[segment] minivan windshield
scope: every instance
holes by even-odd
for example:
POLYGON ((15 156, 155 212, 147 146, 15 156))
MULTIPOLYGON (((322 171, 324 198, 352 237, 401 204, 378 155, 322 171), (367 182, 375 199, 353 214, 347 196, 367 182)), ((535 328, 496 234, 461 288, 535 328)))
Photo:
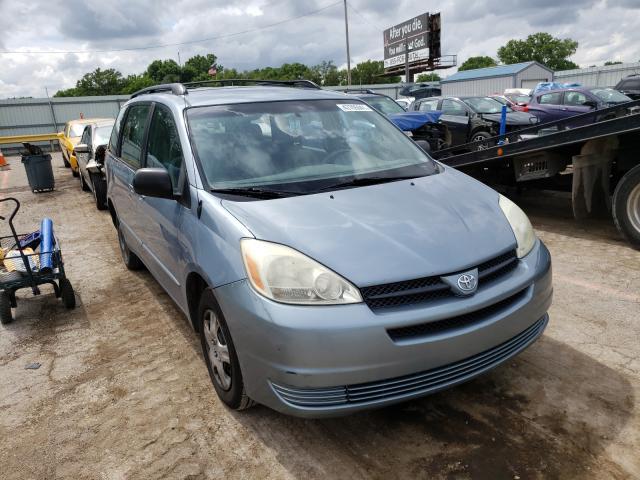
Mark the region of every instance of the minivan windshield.
POLYGON ((309 193, 353 180, 389 179, 424 176, 439 172, 438 165, 412 141, 383 116, 367 104, 351 99, 279 101, 189 108, 186 113, 193 148, 205 177, 211 189, 266 188, 293 191, 297 193, 309 193))

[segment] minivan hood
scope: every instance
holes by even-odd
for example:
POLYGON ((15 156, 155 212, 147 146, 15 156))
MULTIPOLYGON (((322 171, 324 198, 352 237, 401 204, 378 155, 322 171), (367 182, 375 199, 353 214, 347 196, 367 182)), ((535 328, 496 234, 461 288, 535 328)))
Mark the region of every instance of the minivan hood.
POLYGON ((222 205, 259 239, 280 243, 294 248, 330 268, 358 286, 373 285, 460 271, 483 262, 516 246, 515 236, 498 204, 498 194, 494 191, 458 171, 446 168, 442 173, 421 178, 310 195, 270 200, 236 202, 222 199, 222 205))
MULTIPOLYGON (((532 125, 537 123, 537 117, 529 113, 521 111, 513 111, 507 113, 506 120, 507 125, 532 125)), ((483 119, 500 123, 501 119, 501 113, 496 113, 494 114, 482 114, 480 115, 483 119)))

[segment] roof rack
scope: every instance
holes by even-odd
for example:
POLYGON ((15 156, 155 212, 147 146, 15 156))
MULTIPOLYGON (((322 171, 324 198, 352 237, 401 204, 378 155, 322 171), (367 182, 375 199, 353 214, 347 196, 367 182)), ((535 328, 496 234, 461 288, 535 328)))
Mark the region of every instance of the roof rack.
POLYGON ((141 95, 155 93, 166 92, 170 92, 175 95, 184 95, 188 93, 186 88, 184 84, 180 83, 171 83, 169 84, 162 84, 149 87, 140 90, 132 94, 130 98, 134 98, 141 95))
POLYGON ((185 83, 184 86, 190 88, 195 88, 204 87, 212 85, 229 86, 253 84, 251 85, 270 86, 282 86, 300 88, 321 89, 321 87, 311 80, 302 79, 296 80, 273 80, 251 79, 225 79, 223 80, 209 80, 185 83))

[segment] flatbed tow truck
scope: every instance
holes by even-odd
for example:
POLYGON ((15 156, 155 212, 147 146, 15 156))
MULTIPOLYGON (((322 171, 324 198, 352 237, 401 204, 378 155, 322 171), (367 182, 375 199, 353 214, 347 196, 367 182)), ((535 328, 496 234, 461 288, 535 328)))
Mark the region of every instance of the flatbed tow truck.
POLYGON ((557 121, 533 126, 480 141, 430 152, 432 156, 446 165, 459 169, 492 186, 515 187, 518 192, 526 187, 571 192, 574 217, 580 219, 606 214, 612 215, 616 226, 622 235, 636 248, 640 249, 640 99, 557 121))

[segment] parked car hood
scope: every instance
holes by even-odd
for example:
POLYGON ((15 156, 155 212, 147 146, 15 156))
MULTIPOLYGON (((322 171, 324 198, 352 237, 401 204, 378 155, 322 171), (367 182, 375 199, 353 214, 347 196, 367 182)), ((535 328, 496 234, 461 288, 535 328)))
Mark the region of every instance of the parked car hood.
MULTIPOLYGON (((538 121, 537 117, 529 113, 520 111, 507 112, 507 125, 529 125, 536 124, 538 121)), ((483 119, 500 123, 501 119, 501 113, 497 113, 495 114, 479 114, 483 119)))
POLYGON ((417 129, 428 123, 438 123, 438 122, 443 112, 438 111, 428 112, 419 112, 415 111, 413 112, 409 112, 393 114, 389 115, 388 118, 403 131, 412 131, 417 129))
POLYGON ((257 238, 290 246, 320 262, 359 286, 373 285, 460 271, 483 262, 516 246, 515 237, 498 204, 498 193, 460 172, 447 168, 442 173, 421 178, 310 195, 271 200, 239 202, 222 200, 223 206, 243 224, 257 238))

